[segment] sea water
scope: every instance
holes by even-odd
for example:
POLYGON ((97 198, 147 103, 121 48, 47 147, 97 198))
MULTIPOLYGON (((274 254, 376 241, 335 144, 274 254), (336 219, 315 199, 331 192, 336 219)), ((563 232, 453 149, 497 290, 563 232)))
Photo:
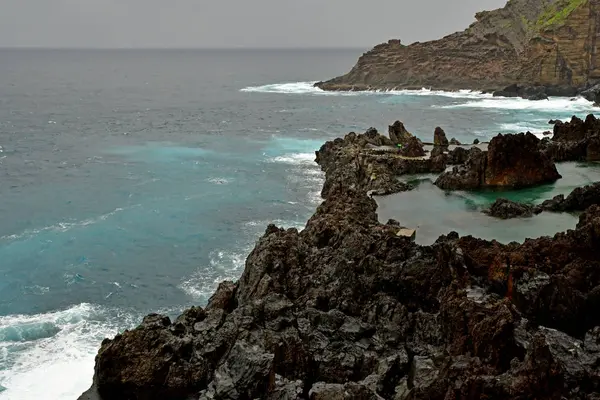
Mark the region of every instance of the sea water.
MULTIPOLYGON (((593 112, 592 104, 582 99, 553 98, 540 102, 500 98, 469 91, 449 93, 429 90, 411 91, 327 93, 313 87, 314 82, 347 72, 364 49, 331 51, 171 51, 0 50, 0 331, 0 399, 74 399, 91 384, 95 354, 102 339, 136 325, 147 312, 162 312, 172 316, 191 304, 203 305, 221 280, 240 278, 246 256, 269 223, 301 229, 318 204, 323 176, 314 161, 314 153, 324 141, 373 126, 383 132, 396 119, 402 120, 410 131, 424 139, 432 139, 436 125, 462 142, 488 139, 500 132, 533 131, 539 135, 550 127, 548 120, 593 112)), ((429 243, 438 234, 452 230, 505 240, 548 234, 574 226, 576 216, 547 214, 506 232, 514 223, 501 225, 482 215, 479 209, 495 200, 495 193, 442 193, 424 177, 417 190, 381 206, 380 215, 390 214, 419 228, 418 239, 429 243)), ((557 184, 508 195, 538 202, 600 177, 595 166, 569 164, 559 168, 564 177, 557 184)))

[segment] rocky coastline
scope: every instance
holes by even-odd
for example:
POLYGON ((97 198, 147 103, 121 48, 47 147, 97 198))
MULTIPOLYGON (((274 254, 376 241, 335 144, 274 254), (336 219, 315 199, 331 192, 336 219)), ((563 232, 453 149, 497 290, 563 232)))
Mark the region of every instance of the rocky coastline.
POLYGON ((576 118, 555 124, 553 137, 541 140, 526 134, 497 136, 490 143, 458 147, 451 145, 441 127, 435 130, 433 143, 422 143, 398 121, 390 126, 386 137, 372 128, 362 134, 352 133, 324 144, 315 156, 325 175, 321 203, 302 231, 269 225, 248 257, 243 274, 237 282, 222 282, 206 307, 193 307, 174 320, 155 314, 147 316, 138 327, 103 341, 97 356, 93 385, 79 400, 168 399, 366 400, 465 399, 600 399, 600 239, 600 191, 598 183, 546 204, 550 211, 582 211, 575 228, 555 235, 507 245, 450 232, 429 246, 421 246, 402 233, 401 222, 391 220, 384 224, 378 222, 375 196, 413 189, 399 178, 406 174, 427 173, 450 174, 457 190, 476 177, 479 186, 520 187, 558 179, 554 162, 573 160, 597 161, 596 142, 600 134, 600 122, 590 115, 585 121, 576 118), (458 164, 452 171, 444 172, 452 164, 458 164))
POLYGON ((600 100, 600 56, 595 45, 600 31, 600 22, 596 16, 600 10, 600 0, 509 0, 504 7, 496 10, 478 12, 475 16, 476 21, 463 31, 454 33, 437 40, 404 45, 399 38, 378 45, 361 56, 355 65, 347 74, 315 84, 321 89, 335 91, 414 89, 428 88, 438 90, 451 90, 469 89, 493 93, 497 96, 520 97, 532 100, 543 100, 551 96, 563 96, 572 97, 580 95, 593 102, 600 100))

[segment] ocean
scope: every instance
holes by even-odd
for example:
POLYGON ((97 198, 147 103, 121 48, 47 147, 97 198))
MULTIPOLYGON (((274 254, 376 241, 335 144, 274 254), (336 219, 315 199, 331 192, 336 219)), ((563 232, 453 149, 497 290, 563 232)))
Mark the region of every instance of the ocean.
MULTIPOLYGON (((220 281, 240 277, 246 257, 269 223, 301 229, 319 203, 323 176, 314 161, 314 153, 324 141, 372 127, 384 132, 398 118, 421 139, 432 139, 435 126, 441 126, 449 136, 464 142, 489 139, 498 133, 551 130, 548 119, 582 117, 595 109, 584 99, 551 98, 548 102, 498 98, 467 91, 448 93, 429 90, 357 93, 326 93, 314 88, 311 83, 345 73, 364 50, 0 50, 0 335, 0 399, 74 399, 91 385, 94 358, 102 339, 138 324, 145 313, 158 312, 174 315, 192 304, 204 305, 220 281)), ((498 193, 458 193, 446 195, 431 184, 432 177, 413 177, 419 184, 418 190, 381 199, 381 218, 393 217, 419 227, 418 241, 431 244, 437 235, 452 230, 507 241, 556 232, 575 226, 576 215, 550 215, 509 226, 480 216, 480 208, 494 201, 498 193)), ((509 197, 538 202, 581 184, 600 180, 600 166, 571 163, 558 167, 564 178, 555 184, 516 193, 504 193, 509 197)))

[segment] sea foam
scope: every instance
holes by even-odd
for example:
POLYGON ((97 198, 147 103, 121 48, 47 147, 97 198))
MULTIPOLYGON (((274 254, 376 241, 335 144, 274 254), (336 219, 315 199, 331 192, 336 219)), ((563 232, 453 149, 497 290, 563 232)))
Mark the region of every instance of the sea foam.
POLYGON ((95 356, 98 350, 98 344, 106 337, 112 337, 121 330, 135 325, 138 321, 133 315, 123 311, 109 309, 84 303, 64 310, 34 315, 13 315, 0 317, 0 386, 5 388, 0 397, 7 400, 30 400, 45 399, 50 400, 72 398, 76 398, 91 385, 95 356))

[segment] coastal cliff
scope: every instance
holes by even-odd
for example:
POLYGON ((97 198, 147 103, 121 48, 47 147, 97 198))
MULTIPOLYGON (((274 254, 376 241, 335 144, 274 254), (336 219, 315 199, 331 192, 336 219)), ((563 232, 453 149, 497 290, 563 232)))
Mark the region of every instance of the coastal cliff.
MULTIPOLYGON (((445 164, 453 159, 441 129, 436 129, 437 144, 429 157, 404 157, 388 144, 398 138, 400 121, 390 127, 390 139, 371 129, 363 134, 352 133, 324 144, 315 156, 327 178, 322 193, 324 200, 302 231, 268 226, 247 259, 240 281, 222 283, 205 308, 193 307, 173 321, 162 315, 148 315, 139 327, 103 341, 96 360, 94 384, 79 400, 183 399, 357 400, 559 399, 600 400, 600 270, 600 197, 576 196, 583 212, 575 229, 554 235, 507 245, 450 232, 429 246, 420 246, 403 234, 401 224, 393 219, 384 224, 378 221, 376 202, 368 195, 374 191, 395 192, 412 189, 409 185, 396 183, 398 175, 445 170, 445 164)), ((554 142, 565 143, 575 140, 589 141, 600 133, 598 120, 589 115, 585 122, 574 118, 570 123, 556 123, 554 142)), ((530 141, 525 135, 499 136, 488 150, 493 161, 494 147, 507 148, 502 142, 530 141)), ((582 155, 566 152, 574 159, 582 155)), ((542 150, 548 144, 536 143, 542 150)))
POLYGON ((361 57, 348 74, 315 85, 325 90, 420 89, 424 87, 451 90, 463 89, 498 90, 513 84, 545 87, 548 95, 571 95, 596 83, 600 78, 600 62, 596 44, 600 31, 600 0, 510 0, 503 8, 492 11, 483 11, 475 14, 476 22, 464 30, 434 41, 405 45, 396 39, 376 46, 361 57))

